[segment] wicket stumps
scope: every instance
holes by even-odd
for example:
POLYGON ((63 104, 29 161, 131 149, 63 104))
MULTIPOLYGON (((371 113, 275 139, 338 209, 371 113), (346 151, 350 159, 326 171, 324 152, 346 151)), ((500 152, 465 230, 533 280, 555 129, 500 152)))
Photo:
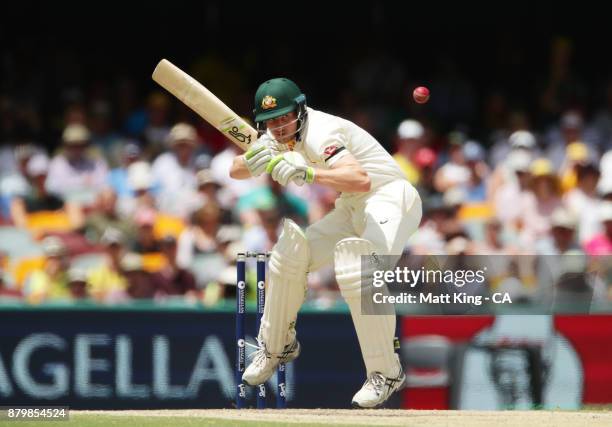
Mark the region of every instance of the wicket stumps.
MULTIPOLYGON (((248 258, 256 258, 257 268, 257 303, 256 326, 255 336, 258 335, 265 304, 265 286, 266 264, 268 255, 264 253, 239 253, 237 257, 237 281, 236 304, 236 340, 237 346, 235 379, 237 387, 236 394, 236 407, 239 409, 245 407, 246 401, 246 385, 242 382, 242 378, 246 365, 245 327, 246 285, 246 262, 248 258)), ((277 408, 281 409, 286 407, 285 385, 285 364, 280 364, 277 371, 277 393, 276 398, 277 408)), ((264 383, 257 387, 257 408, 262 409, 266 407, 266 388, 264 383)))

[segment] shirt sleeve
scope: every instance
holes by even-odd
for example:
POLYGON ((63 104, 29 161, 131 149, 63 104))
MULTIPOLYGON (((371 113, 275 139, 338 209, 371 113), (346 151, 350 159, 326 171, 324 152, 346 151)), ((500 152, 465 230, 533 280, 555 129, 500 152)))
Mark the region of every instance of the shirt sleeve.
POLYGON ((331 131, 323 138, 321 138, 321 142, 315 148, 316 155, 325 166, 330 167, 340 159, 349 153, 347 146, 347 138, 345 132, 340 128, 336 128, 331 131))

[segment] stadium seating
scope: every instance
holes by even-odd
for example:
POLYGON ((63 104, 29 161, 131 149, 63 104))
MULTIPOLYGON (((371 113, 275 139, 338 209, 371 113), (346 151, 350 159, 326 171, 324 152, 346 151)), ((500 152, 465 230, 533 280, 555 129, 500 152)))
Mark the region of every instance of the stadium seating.
POLYGON ((219 254, 200 254, 195 256, 191 264, 190 269, 195 276, 198 287, 204 287, 209 283, 217 280, 219 276, 226 266, 226 262, 223 256, 219 254))

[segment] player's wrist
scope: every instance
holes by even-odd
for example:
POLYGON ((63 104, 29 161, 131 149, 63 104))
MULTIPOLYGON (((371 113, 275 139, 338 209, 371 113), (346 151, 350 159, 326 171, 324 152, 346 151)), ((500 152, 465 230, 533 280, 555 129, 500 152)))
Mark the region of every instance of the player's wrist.
POLYGON ((307 184, 311 184, 314 183, 316 172, 314 168, 309 166, 306 169, 305 173, 305 177, 304 179, 307 184))

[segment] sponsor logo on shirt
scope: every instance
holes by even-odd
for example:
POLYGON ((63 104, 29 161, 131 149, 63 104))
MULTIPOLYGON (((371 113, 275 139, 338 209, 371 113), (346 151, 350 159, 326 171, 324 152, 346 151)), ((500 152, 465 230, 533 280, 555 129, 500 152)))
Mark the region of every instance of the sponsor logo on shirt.
POLYGON ((323 152, 324 154, 325 160, 326 162, 330 160, 333 157, 342 151, 345 150, 345 147, 337 144, 333 144, 325 148, 323 152))

